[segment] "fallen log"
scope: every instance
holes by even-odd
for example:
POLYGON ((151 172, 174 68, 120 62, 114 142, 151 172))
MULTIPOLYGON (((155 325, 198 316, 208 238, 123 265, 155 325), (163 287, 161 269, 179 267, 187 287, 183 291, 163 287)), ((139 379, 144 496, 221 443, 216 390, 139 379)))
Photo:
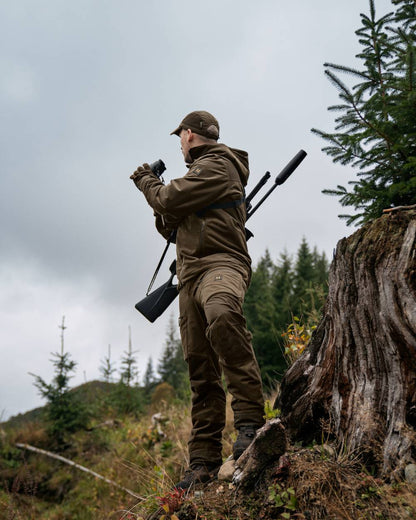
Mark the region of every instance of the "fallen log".
POLYGON ((138 499, 145 500, 144 498, 138 495, 131 490, 120 485, 114 481, 107 478, 73 461, 55 453, 32 446, 28 444, 20 443, 16 443, 17 448, 26 450, 34 452, 62 462, 79 470, 88 473, 94 477, 104 481, 110 485, 118 488, 138 499))

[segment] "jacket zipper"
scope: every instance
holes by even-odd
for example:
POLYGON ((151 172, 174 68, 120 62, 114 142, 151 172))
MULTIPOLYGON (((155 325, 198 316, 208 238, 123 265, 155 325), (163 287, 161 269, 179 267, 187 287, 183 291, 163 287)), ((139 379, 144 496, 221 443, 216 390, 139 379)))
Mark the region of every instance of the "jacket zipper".
POLYGON ((201 255, 204 251, 203 252, 204 238, 204 234, 206 225, 206 221, 204 217, 202 219, 201 217, 201 222, 200 239, 200 243, 199 245, 200 253, 201 255))

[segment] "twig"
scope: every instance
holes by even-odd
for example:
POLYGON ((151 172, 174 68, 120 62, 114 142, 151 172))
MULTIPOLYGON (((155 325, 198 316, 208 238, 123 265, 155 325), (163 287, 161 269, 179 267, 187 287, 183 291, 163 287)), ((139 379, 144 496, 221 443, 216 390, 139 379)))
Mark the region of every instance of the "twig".
POLYGON ((76 468, 104 481, 109 484, 118 488, 138 499, 143 500, 145 499, 134 492, 101 475, 91 470, 64 457, 54 453, 26 444, 16 443, 16 447, 44 455, 51 458, 58 460, 66 464, 76 468))
POLYGON ((416 204, 408 206, 399 206, 391 208, 385 209, 384 208, 383 213, 389 213, 402 210, 407 210, 416 209, 416 204))

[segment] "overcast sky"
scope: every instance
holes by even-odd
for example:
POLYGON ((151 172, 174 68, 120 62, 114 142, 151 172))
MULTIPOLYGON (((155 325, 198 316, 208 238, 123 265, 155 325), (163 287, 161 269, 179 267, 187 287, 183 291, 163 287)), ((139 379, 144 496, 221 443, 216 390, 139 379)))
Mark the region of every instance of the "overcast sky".
MULTIPOLYGON (((322 190, 355 178, 350 168, 335 166, 321 150, 323 142, 309 132, 312 126, 329 131, 334 125, 327 107, 338 101, 336 89, 324 78, 324 61, 356 66, 355 54, 360 50, 354 31, 360 26, 360 12, 368 12, 367 0, 340 2, 329 0, 286 2, 275 0, 153 0, 19 0, 0 2, 0 109, 1 113, 0 270, 0 420, 43 404, 28 372, 36 373, 49 382, 52 376, 51 352, 59 351, 61 316, 66 320, 65 346, 78 365, 72 385, 100 377, 99 368, 110 343, 116 365, 128 346, 129 325, 142 377, 150 355, 156 364, 163 349, 169 316, 177 317, 177 301, 160 320, 150 325, 133 307, 143 297, 165 243, 154 229, 152 211, 128 177, 140 164, 162 158, 167 166, 165 181, 186 173, 177 137, 168 135, 188 112, 198 109, 211 111, 221 122, 221 142, 249 151, 252 188, 267 169, 275 176, 300 148, 308 152, 307 158, 285 185, 280 187, 249 223, 254 236, 249 245, 254 265, 268 247, 275 261, 284 250, 294 255, 303 237, 330 258, 339 239, 355 232, 336 217, 343 210, 336 199, 320 194, 322 190)), ((393 9, 390 0, 375 0, 379 15, 393 9)), ((173 248, 155 285, 165 282, 173 248)))

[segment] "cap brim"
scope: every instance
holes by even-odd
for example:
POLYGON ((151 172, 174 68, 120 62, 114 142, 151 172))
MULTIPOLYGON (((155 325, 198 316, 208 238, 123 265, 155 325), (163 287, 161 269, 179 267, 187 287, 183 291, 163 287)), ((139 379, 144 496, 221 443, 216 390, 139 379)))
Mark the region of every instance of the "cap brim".
POLYGON ((175 135, 179 136, 180 132, 181 132, 182 128, 180 125, 179 127, 170 133, 170 135, 175 135))

